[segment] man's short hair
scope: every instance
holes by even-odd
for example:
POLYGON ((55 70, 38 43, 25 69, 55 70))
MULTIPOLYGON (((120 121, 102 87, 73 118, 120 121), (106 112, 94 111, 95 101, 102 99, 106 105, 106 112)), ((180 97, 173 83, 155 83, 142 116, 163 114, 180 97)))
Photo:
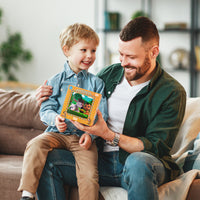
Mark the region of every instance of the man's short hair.
POLYGON ((144 42, 155 41, 159 46, 159 34, 156 25, 147 17, 137 17, 129 22, 121 31, 119 36, 122 41, 129 41, 138 37, 142 37, 142 42, 146 43, 144 42))

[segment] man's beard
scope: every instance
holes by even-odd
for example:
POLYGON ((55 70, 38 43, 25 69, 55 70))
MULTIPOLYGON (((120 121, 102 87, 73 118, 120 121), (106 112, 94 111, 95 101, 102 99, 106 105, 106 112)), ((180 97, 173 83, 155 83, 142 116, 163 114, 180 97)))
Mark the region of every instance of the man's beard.
POLYGON ((131 68, 136 70, 136 73, 134 75, 130 75, 127 73, 125 73, 125 78, 126 76, 127 81, 134 81, 139 79, 145 75, 150 68, 151 66, 150 60, 148 56, 146 56, 143 63, 141 67, 127 66, 124 68, 131 68))

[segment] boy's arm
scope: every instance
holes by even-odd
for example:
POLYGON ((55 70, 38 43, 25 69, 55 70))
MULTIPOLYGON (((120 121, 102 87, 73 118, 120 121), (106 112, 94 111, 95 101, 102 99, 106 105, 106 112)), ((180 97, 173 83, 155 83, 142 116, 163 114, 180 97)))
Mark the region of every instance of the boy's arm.
MULTIPOLYGON (((39 106, 41 106, 41 103, 44 102, 49 99, 49 98, 52 94, 54 92, 55 88, 53 89, 51 88, 53 87, 47 84, 47 81, 45 81, 44 84, 39 87, 36 91, 36 99, 38 103, 39 106)), ((101 112, 105 121, 107 121, 108 116, 107 105, 107 100, 104 94, 104 89, 105 85, 103 81, 100 79, 99 78, 96 84, 96 88, 98 88, 93 92, 96 92, 102 94, 102 98, 99 107, 99 109, 101 112)))
MULTIPOLYGON (((54 86, 53 88, 52 95, 48 97, 48 99, 42 102, 40 109, 40 115, 41 121, 45 124, 49 126, 53 126, 57 125, 55 123, 56 116, 58 115, 57 111, 58 109, 58 105, 57 98, 59 94, 59 89, 58 91, 57 86, 54 86)), ((47 81, 46 85, 51 85, 54 83, 51 81, 47 81)))

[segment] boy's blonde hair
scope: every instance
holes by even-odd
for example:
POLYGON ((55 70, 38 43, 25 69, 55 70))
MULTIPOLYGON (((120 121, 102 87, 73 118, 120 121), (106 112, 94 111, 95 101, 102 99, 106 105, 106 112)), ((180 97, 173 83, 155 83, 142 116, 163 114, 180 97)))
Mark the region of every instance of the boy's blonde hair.
POLYGON ((90 27, 85 24, 76 23, 69 26, 61 32, 59 37, 60 41, 61 48, 62 48, 66 45, 69 49, 70 48, 75 44, 79 42, 79 41, 83 39, 84 40, 92 40, 97 44, 95 45, 99 45, 99 38, 95 31, 90 27))

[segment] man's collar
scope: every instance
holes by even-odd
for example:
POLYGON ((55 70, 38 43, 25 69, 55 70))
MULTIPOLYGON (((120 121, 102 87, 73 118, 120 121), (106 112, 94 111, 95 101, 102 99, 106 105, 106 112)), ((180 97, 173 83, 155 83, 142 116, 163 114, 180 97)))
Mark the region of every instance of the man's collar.
POLYGON ((156 62, 156 71, 151 80, 149 85, 150 87, 150 89, 161 75, 163 72, 163 70, 158 62, 156 62))

